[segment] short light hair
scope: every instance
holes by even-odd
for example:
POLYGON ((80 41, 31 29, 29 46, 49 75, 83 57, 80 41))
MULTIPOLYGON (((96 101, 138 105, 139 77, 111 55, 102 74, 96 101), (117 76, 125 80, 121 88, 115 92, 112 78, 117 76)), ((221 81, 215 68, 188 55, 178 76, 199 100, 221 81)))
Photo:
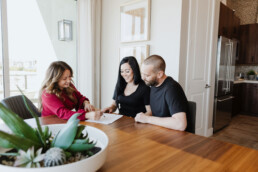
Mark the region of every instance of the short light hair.
POLYGON ((165 72, 166 66, 166 64, 164 60, 161 56, 157 55, 152 55, 150 56, 144 60, 143 64, 147 65, 151 65, 150 64, 154 66, 153 71, 156 72, 161 71, 165 72))

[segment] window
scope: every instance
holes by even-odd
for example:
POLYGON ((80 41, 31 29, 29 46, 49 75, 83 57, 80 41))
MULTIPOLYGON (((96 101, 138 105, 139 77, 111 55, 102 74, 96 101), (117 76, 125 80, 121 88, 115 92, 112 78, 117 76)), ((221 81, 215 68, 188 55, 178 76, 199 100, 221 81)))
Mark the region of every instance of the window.
MULTIPOLYGON (((6 3, 6 11, 5 15, 8 34, 6 39, 3 39, 3 44, 0 49, 2 51, 2 46, 8 44, 8 57, 4 57, 1 52, 1 62, 3 58, 7 60, 0 64, 0 98, 21 94, 20 93, 17 88, 17 86, 21 88, 27 97, 36 103, 38 99, 38 93, 45 75, 47 69, 51 62, 58 60, 66 61, 74 70, 75 76, 74 80, 76 80, 76 65, 77 61, 76 54, 77 56, 76 47, 76 28, 77 20, 76 11, 77 1, 68 0, 23 0, 0 0, 6 3), (69 41, 62 41, 58 40, 58 21, 63 20, 64 19, 71 20, 73 24, 73 39, 69 41), (3 75, 3 68, 7 69, 8 75, 3 75), (8 85, 5 88, 4 85, 8 85)), ((1 24, 6 24, 1 21, 1 24)))

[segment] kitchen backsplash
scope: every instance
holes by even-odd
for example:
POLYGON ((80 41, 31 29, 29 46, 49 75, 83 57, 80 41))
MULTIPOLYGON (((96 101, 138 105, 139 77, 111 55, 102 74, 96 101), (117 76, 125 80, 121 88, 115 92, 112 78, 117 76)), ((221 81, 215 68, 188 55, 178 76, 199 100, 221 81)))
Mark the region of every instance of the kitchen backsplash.
POLYGON ((239 73, 243 72, 246 76, 247 72, 250 72, 248 71, 253 70, 258 73, 258 66, 236 66, 235 69, 235 76, 239 76, 239 73))

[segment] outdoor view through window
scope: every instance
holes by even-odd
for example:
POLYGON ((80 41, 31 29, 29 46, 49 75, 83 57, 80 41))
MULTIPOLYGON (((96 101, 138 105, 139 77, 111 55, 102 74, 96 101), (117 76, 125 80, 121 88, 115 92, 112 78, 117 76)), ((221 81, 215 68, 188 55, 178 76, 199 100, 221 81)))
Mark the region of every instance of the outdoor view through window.
MULTIPOLYGON (((6 16, 7 22, 7 29, 8 33, 7 40, 3 40, 2 44, 8 44, 8 57, 3 57, 1 52, 1 58, 8 59, 9 63, 2 63, 2 59, 0 66, 1 70, 0 74, 1 78, 0 83, 0 95, 1 101, 4 97, 4 91, 6 97, 20 94, 17 88, 18 85, 23 91, 27 97, 35 103, 37 103, 38 95, 42 82, 45 76, 46 70, 51 62, 58 60, 66 61, 76 72, 76 18, 76 1, 72 0, 7 0, 6 16), (58 21, 62 20, 67 20, 72 21, 72 40, 66 41, 62 40, 58 40, 58 21), (8 69, 9 75, 3 77, 3 67, 8 69), (5 92, 4 87, 4 82, 8 82, 7 87, 8 93, 5 92)), ((5 24, 1 22, 2 25, 5 24)))

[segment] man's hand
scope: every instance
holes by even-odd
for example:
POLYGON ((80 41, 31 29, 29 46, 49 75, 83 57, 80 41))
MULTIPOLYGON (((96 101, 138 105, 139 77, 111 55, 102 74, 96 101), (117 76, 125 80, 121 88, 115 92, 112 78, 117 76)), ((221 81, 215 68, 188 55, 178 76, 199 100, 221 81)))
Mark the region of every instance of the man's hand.
POLYGON ((138 113, 135 118, 135 121, 138 122, 144 123, 148 123, 148 120, 149 116, 148 116, 143 113, 138 113))
POLYGON ((92 105, 91 105, 89 101, 84 101, 84 110, 87 112, 95 111, 95 107, 92 105))

